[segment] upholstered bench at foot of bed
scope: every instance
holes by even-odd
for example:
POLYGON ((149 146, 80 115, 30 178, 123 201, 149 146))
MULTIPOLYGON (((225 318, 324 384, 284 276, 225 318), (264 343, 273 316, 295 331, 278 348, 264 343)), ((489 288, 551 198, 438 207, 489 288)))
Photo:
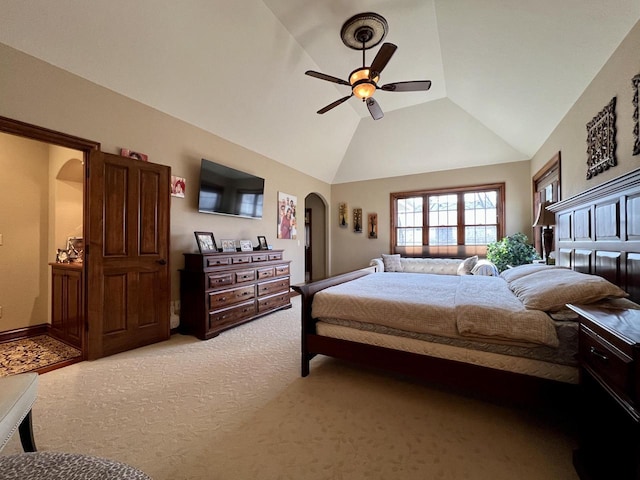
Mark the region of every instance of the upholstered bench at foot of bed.
POLYGON ((36 399, 37 393, 38 375, 34 373, 24 373, 0 378, 0 451, 18 429, 23 449, 27 452, 35 452, 36 448, 33 436, 31 413, 32 407, 36 399))

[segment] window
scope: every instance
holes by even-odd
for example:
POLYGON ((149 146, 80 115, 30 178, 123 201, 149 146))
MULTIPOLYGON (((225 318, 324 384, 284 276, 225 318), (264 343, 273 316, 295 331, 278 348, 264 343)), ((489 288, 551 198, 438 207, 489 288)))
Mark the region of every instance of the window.
POLYGON ((406 256, 443 255, 453 255, 460 256, 486 253, 486 245, 503 237, 504 219, 504 184, 495 184, 446 189, 395 193, 391 194, 392 212, 392 251, 406 256))

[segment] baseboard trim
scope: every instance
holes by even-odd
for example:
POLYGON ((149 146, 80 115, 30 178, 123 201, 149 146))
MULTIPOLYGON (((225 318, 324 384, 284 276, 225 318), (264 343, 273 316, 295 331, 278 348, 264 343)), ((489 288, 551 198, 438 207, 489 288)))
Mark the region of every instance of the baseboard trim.
POLYGON ((0 343, 2 343, 14 340, 28 338, 40 335, 48 334, 51 325, 47 324, 43 324, 16 329, 4 332, 0 332, 0 343))

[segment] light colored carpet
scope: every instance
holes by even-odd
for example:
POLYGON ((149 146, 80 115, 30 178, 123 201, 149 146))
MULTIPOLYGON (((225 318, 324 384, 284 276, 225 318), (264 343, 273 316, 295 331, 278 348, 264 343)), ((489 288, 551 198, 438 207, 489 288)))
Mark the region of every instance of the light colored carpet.
MULTIPOLYGON (((207 341, 175 334, 169 341, 91 362, 83 362, 41 375, 38 398, 34 408, 35 439, 40 450, 89 454, 114 459, 141 469, 156 480, 275 479, 354 479, 577 480, 571 461, 573 438, 546 416, 486 403, 392 376, 357 368, 329 358, 314 359, 310 377, 299 377, 299 298, 293 298, 294 308, 259 319, 207 341)), ((1 454, 11 454, 21 451, 17 434, 1 454)))

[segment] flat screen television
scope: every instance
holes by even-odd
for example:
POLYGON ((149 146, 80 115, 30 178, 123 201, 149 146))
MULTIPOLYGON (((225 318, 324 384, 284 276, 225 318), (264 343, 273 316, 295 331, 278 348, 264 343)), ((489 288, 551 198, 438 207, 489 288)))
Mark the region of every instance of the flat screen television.
POLYGON ((199 212, 204 213, 228 215, 241 217, 261 219, 263 210, 264 186, 264 179, 248 173, 216 163, 202 158, 201 164, 199 196, 199 212))

